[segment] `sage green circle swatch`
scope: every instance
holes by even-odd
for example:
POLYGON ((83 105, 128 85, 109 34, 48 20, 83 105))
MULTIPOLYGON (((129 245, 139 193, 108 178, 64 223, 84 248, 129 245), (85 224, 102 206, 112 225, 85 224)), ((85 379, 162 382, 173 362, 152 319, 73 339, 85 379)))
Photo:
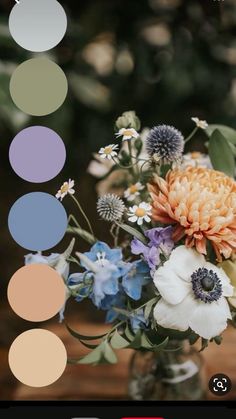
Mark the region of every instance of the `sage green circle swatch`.
POLYGON ((63 71, 57 64, 50 60, 45 58, 33 58, 24 62, 17 67, 12 76, 10 82, 10 93, 13 101, 18 108, 27 114, 34 116, 42 116, 51 114, 59 108, 63 103, 67 95, 68 89, 68 85, 66 77, 63 71))

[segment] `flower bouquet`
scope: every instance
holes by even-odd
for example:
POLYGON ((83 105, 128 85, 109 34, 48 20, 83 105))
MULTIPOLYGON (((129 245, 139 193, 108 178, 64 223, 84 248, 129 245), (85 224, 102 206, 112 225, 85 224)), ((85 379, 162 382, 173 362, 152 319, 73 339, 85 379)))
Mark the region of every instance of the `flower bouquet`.
MULTIPOLYGON (((183 380, 176 365, 176 357, 183 359, 183 348, 187 341, 191 346, 199 340, 201 351, 211 342, 221 344, 222 334, 229 322, 234 323, 236 304, 236 268, 235 261, 236 239, 236 204, 235 159, 236 130, 220 125, 209 125, 205 122, 193 117, 194 129, 186 139, 179 130, 171 126, 161 125, 140 131, 140 121, 134 112, 125 112, 115 123, 115 142, 100 149, 89 166, 88 171, 99 179, 97 186, 98 195, 97 208, 98 217, 106 222, 111 239, 108 244, 95 236, 92 225, 77 198, 73 180, 64 183, 56 196, 62 200, 67 195, 73 200, 78 210, 78 216, 74 214, 69 215, 68 233, 82 237, 88 244, 88 252, 82 253, 77 249, 73 253, 74 239, 63 255, 53 254, 47 257, 40 254, 26 256, 26 263, 48 263, 60 272, 64 278, 68 299, 73 298, 79 303, 89 298, 96 308, 105 312, 105 321, 112 325, 107 333, 97 336, 86 336, 67 325, 69 332, 91 351, 85 357, 70 362, 81 364, 117 363, 116 349, 132 348, 149 359, 149 378, 153 381, 155 367, 149 357, 161 357, 169 368, 162 382, 179 384, 183 380), (186 143, 198 132, 207 153, 198 152, 184 153, 186 143), (74 265, 77 272, 69 273, 69 263, 74 265), (86 221, 87 229, 81 227, 81 218, 86 221)), ((199 369, 185 360, 182 364, 182 377, 193 377, 199 369)), ((143 398, 137 385, 139 374, 134 372, 136 379, 130 384, 133 398, 143 398)), ((150 389, 150 379, 145 381, 144 372, 138 384, 150 389)), ((64 307, 59 318, 64 319, 64 307)))

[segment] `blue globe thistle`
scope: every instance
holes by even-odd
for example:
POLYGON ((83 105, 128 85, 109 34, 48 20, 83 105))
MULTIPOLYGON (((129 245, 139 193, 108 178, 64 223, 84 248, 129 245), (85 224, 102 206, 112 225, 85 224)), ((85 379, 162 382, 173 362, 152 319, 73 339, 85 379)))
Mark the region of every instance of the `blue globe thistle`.
POLYGON ((124 213, 125 209, 125 207, 124 203, 120 197, 114 194, 109 193, 99 198, 97 202, 97 211, 99 215, 103 220, 112 222, 119 221, 122 217, 124 213))
POLYGON ((149 133, 146 140, 146 149, 150 157, 151 157, 158 161, 160 160, 165 163, 168 163, 176 161, 180 159, 183 153, 184 147, 184 138, 181 132, 172 126, 167 125, 159 125, 152 128, 149 133))

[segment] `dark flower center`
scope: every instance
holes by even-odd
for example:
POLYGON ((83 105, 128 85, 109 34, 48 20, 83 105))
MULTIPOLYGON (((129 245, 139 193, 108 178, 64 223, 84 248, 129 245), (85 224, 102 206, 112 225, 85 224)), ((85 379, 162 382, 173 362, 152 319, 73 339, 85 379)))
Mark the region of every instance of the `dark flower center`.
POLYGON ((210 303, 219 299, 222 295, 222 285, 220 280, 215 272, 206 268, 200 268, 191 275, 192 288, 196 298, 201 300, 206 303, 210 303))

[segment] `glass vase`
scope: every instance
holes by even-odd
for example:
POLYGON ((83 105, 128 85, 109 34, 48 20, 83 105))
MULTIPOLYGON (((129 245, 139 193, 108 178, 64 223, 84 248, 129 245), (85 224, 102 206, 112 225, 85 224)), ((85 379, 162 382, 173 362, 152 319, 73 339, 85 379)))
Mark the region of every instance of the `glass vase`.
POLYGON ((202 400, 205 398, 205 385, 203 363, 201 354, 193 347, 189 345, 188 341, 181 342, 171 341, 168 346, 168 350, 156 353, 147 351, 138 351, 133 354, 130 366, 129 397, 133 400, 202 400))

